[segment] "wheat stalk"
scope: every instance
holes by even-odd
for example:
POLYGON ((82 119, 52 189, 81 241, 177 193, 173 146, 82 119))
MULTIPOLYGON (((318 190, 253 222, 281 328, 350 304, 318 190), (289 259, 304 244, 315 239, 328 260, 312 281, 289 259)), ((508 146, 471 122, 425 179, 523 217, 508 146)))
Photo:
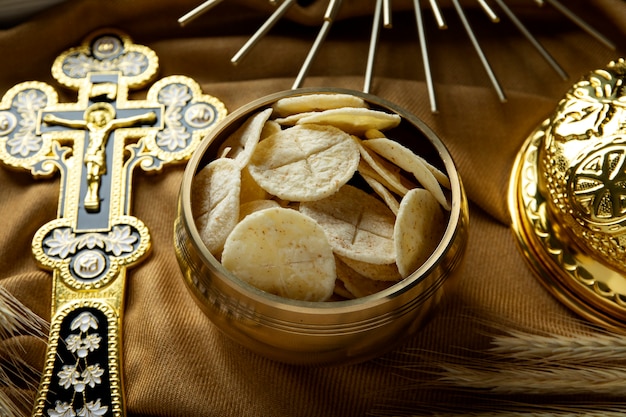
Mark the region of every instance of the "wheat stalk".
POLYGON ((504 355, 510 359, 521 360, 540 360, 548 363, 561 362, 577 362, 626 361, 626 337, 622 335, 605 333, 598 333, 591 335, 567 336, 554 335, 548 336, 539 335, 518 331, 509 331, 507 336, 494 337, 493 342, 494 346, 489 352, 499 355, 504 355))
MULTIPOLYGON (((531 406, 518 410, 504 409, 500 411, 474 411, 464 412, 461 414, 453 412, 436 412, 430 415, 433 417, 460 417, 461 415, 465 417, 557 417, 623 417, 624 413, 623 409, 617 408, 611 408, 603 411, 591 410, 585 408, 573 407, 562 407, 543 406, 531 406)), ((411 417, 418 417, 417 414, 411 417)))
MULTIPOLYGON (((476 326, 475 334, 486 337, 484 349, 451 345, 447 351, 428 351, 418 348, 406 348, 402 350, 403 358, 388 358, 384 366, 393 367, 409 383, 387 389, 385 404, 367 414, 378 417, 420 416, 533 417, 563 417, 568 416, 609 417, 626 415, 626 402, 623 398, 626 392, 626 336, 607 331, 570 317, 556 316, 550 318, 551 326, 560 329, 559 333, 538 329, 527 329, 514 322, 487 319, 470 311, 464 319, 476 326), (446 401, 433 403, 431 398, 440 398, 440 394, 446 401), (422 403, 420 391, 425 393, 428 402, 422 403)), ((458 313, 451 320, 458 322, 458 313)))
MULTIPOLYGON (((570 324, 578 324, 577 334, 565 335, 544 333, 538 334, 521 330, 506 330, 504 335, 492 337, 492 346, 482 358, 465 358, 462 363, 458 360, 440 364, 440 382, 473 389, 485 390, 494 394, 561 395, 591 394, 596 395, 623 396, 626 391, 626 336, 582 325, 572 320, 570 324)), ((494 323, 493 329, 503 328, 494 323)))
POLYGON ((549 394, 560 395, 583 394, 595 394, 617 396, 623 396, 626 391, 626 369, 622 368, 596 367, 566 367, 561 365, 540 367, 534 366, 500 364, 489 370, 472 368, 464 365, 444 364, 440 366, 444 372, 441 381, 469 388, 480 389, 485 389, 497 394, 549 394))
POLYGON ((17 334, 26 334, 38 336, 45 336, 46 322, 25 306, 10 293, 4 286, 0 285, 0 340, 5 340, 10 337, 17 334))
MULTIPOLYGON (((18 405, 15 398, 13 398, 6 393, 2 390, 0 390, 0 415, 8 417, 26 417, 23 411, 18 405)), ((24 397, 20 395, 17 397, 21 397, 16 400, 22 402, 24 399, 24 397)), ((0 375, 0 379, 4 377, 3 375, 0 375)))
POLYGON ((420 403, 409 407, 397 406, 371 410, 367 415, 371 417, 427 417, 546 417, 623 417, 625 408, 623 403, 608 402, 580 404, 565 403, 561 402, 555 403, 549 403, 536 402, 524 403, 517 401, 495 398, 491 401, 479 403, 465 404, 463 400, 467 399, 471 402, 477 398, 471 397, 456 397, 457 401, 442 403, 420 403))
POLYGON ((6 343, 10 339, 24 335, 40 337, 45 337, 47 327, 47 323, 21 303, 5 288, 0 285, 0 357, 4 358, 0 363, 0 414, 4 417, 25 417, 24 409, 29 407, 28 391, 23 388, 34 389, 38 381, 37 372, 20 358, 18 350, 19 344, 13 343, 6 343))
MULTIPOLYGON (((547 412, 524 411, 520 412, 511 411, 507 411, 497 412, 463 412, 462 414, 446 413, 436 413, 431 415, 434 417, 457 417, 461 416, 468 417, 546 417, 615 417, 624 417, 624 411, 614 410, 616 411, 599 411, 581 412, 577 411, 547 412)), ((416 415, 412 417, 419 417, 416 415)))

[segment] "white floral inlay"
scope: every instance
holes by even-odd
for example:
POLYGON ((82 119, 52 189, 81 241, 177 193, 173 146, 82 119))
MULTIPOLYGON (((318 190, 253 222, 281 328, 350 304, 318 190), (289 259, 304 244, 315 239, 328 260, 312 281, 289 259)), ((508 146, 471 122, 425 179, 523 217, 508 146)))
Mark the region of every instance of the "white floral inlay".
POLYGON ((47 238, 44 243, 48 248, 46 252, 49 256, 57 256, 64 259, 78 250, 84 248, 92 249, 96 247, 103 248, 117 257, 124 253, 129 253, 133 251, 138 238, 132 234, 132 230, 130 226, 126 225, 115 225, 108 234, 93 233, 89 233, 77 235, 69 228, 60 228, 53 231, 52 236, 47 238))
POLYGON ((65 340, 65 344, 68 351, 74 354, 76 360, 75 364, 64 365, 57 374, 59 387, 74 392, 71 403, 56 400, 54 408, 47 409, 48 417, 91 417, 104 416, 109 406, 102 405, 100 397, 94 401, 87 401, 87 388, 94 388, 102 382, 101 378, 105 371, 97 364, 88 364, 88 354, 100 348, 101 337, 95 332, 89 333, 93 330, 98 330, 98 319, 89 312, 82 312, 70 323, 70 330, 79 332, 70 334, 65 340), (77 410, 74 409, 77 396, 76 394, 80 394, 84 405, 77 410))
POLYGON ((47 97, 43 91, 35 89, 28 89, 20 92, 15 98, 14 107, 20 117, 17 131, 7 141, 8 151, 12 156, 27 157, 33 152, 37 152, 41 148, 42 140, 40 136, 36 134, 38 111, 44 108, 47 104, 47 97))
POLYGON ((163 130, 157 133, 157 145, 166 148, 170 151, 174 151, 179 148, 182 149, 187 146, 187 140, 192 136, 181 122, 183 117, 181 112, 184 107, 193 97, 188 87, 180 84, 171 84, 159 92, 158 97, 158 101, 166 106, 164 117, 164 122, 165 126, 163 130))
POLYGON ((125 76, 136 76, 142 73, 148 66, 148 59, 146 55, 135 52, 128 52, 115 59, 107 60, 100 60, 83 53, 76 54, 68 57, 64 63, 63 68, 64 71, 69 77, 78 79, 85 78, 89 72, 115 71, 119 71, 125 76))

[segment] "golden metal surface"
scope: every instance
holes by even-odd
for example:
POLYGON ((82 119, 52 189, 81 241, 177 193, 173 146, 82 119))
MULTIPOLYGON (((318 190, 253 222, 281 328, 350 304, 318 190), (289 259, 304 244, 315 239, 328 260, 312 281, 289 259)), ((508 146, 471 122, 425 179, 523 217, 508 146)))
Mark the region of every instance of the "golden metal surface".
POLYGON ((549 119, 545 120, 526 141, 517 158, 510 181, 509 200, 513 229, 523 254, 540 279, 554 295, 580 315, 594 322, 617 331, 626 332, 626 85, 626 64, 622 59, 609 64, 607 68, 594 71, 572 86, 549 119))
POLYGON ((186 161, 205 135, 226 115, 226 109, 220 101, 203 93, 196 82, 184 76, 167 76, 151 86, 145 100, 128 100, 129 90, 145 87, 155 78, 158 68, 158 58, 148 47, 133 44, 125 34, 111 30, 94 32, 80 47, 70 49, 59 56, 51 67, 53 75, 59 83, 77 91, 79 99, 74 103, 60 103, 53 87, 41 82, 24 82, 7 91, 0 103, 0 161, 11 168, 29 171, 36 177, 48 177, 60 172, 61 186, 57 218, 40 227, 33 238, 33 254, 41 267, 52 271, 52 305, 49 341, 40 386, 33 412, 33 416, 108 415, 119 417, 125 414, 122 374, 121 341, 126 269, 144 260, 151 248, 150 232, 142 221, 131 215, 131 183, 135 169, 159 172, 165 165, 186 161))

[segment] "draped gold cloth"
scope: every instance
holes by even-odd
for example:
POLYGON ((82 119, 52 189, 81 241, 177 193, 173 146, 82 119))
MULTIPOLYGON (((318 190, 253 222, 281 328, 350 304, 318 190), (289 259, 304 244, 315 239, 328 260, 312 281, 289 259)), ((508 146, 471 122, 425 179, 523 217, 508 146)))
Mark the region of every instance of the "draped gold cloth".
MULTIPOLYGON (((626 55, 626 2, 619 0, 571 0, 566 5, 617 44, 617 52, 609 49, 548 5, 539 8, 532 0, 506 2, 571 77, 562 80, 503 14, 500 24, 492 24, 472 0, 462 3, 509 101, 500 103, 450 3, 440 1, 450 29, 438 31, 424 1, 428 42, 440 112, 434 115, 430 110, 412 9, 408 1, 394 1, 393 28, 382 31, 371 92, 402 106, 425 121, 448 147, 457 164, 471 203, 470 242, 462 277, 441 308, 420 333, 398 349, 372 361, 353 366, 324 368, 294 367, 261 359, 220 334, 194 303, 183 282, 173 249, 173 224, 183 167, 169 168, 161 176, 136 175, 133 214, 144 221, 153 237, 153 252, 147 260, 129 272, 123 333, 123 358, 128 412, 129 416, 323 416, 420 415, 432 410, 455 408, 459 413, 494 403, 494 395, 433 383, 437 378, 427 362, 449 360, 450 355, 469 355, 477 359, 490 345, 483 328, 484 323, 506 322, 537 331, 565 332, 557 317, 574 317, 544 289, 524 263, 508 225, 507 187, 514 158, 529 133, 548 116, 568 87, 582 75, 626 55)), ((290 88, 317 32, 327 2, 317 1, 306 7, 294 6, 280 24, 268 34, 236 68, 229 60, 273 11, 264 0, 228 0, 182 29, 176 20, 200 2, 189 0, 72 0, 58 5, 0 32, 0 93, 22 81, 39 80, 60 88, 62 101, 76 100, 53 80, 49 70, 55 57, 98 28, 113 27, 128 33, 136 43, 151 47, 160 58, 160 76, 183 74, 198 80, 204 91, 221 99, 231 111, 263 95, 290 88)), ((59 179, 35 180, 28 174, 0 168, 0 173, 0 283, 42 318, 50 318, 51 274, 36 267, 31 251, 31 240, 38 227, 56 217, 59 179)), ((362 89, 374 1, 347 0, 303 85, 362 89)), ((13 338, 2 343, 22 343, 21 358, 41 370, 46 344, 35 338, 13 338)), ((550 403, 551 399, 539 394, 505 397, 520 403, 550 403)), ((591 393, 566 400, 572 403, 596 400, 591 393)))

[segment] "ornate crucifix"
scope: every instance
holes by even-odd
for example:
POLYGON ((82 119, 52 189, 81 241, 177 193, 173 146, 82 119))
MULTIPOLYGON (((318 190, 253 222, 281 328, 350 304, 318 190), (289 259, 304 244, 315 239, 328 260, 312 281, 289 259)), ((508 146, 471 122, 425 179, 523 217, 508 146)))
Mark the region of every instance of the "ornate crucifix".
POLYGON ((116 31, 101 31, 88 37, 80 47, 73 48, 60 55, 53 64, 52 73, 57 82, 79 92, 75 103, 59 103, 57 93, 50 85, 39 82, 27 82, 17 85, 7 92, 0 103, 0 159, 9 167, 29 171, 36 177, 50 177, 58 171, 62 179, 57 218, 42 226, 34 236, 32 245, 35 258, 42 267, 52 271, 53 286, 50 334, 43 373, 33 415, 54 417, 76 415, 121 416, 125 414, 121 362, 121 333, 126 269, 142 260, 148 253, 151 245, 149 231, 141 221, 130 214, 132 173, 137 168, 158 173, 166 164, 185 162, 200 141, 226 113, 224 105, 216 98, 203 94, 195 80, 181 76, 165 77, 151 86, 145 100, 128 100, 129 90, 142 88, 154 80, 159 62, 153 51, 144 46, 133 44, 127 36, 116 31))

